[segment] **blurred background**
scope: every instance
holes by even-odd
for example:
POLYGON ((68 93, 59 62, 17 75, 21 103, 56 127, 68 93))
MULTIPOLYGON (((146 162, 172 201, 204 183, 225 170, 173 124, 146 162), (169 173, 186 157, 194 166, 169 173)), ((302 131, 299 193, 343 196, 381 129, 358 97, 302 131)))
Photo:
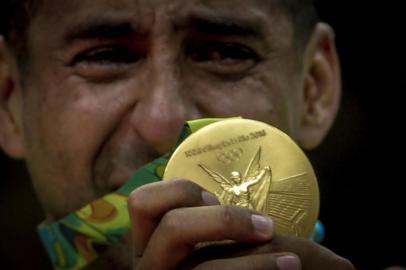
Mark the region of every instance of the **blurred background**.
MULTIPOLYGON (((361 1, 319 1, 317 5, 321 18, 335 27, 337 44, 342 66, 343 83, 343 93, 342 104, 337 121, 323 145, 315 151, 308 153, 318 175, 321 193, 321 207, 320 218, 326 228, 326 237, 323 244, 353 262, 358 269, 382 269, 394 265, 406 265, 406 241, 405 202, 406 194, 403 183, 406 179, 403 171, 404 165, 404 111, 403 91, 406 91, 406 61, 405 44, 401 44, 404 22, 400 7, 361 1)), ((40 206, 34 195, 23 162, 8 159, 0 151, 0 230, 3 235, 0 242, 1 269, 51 269, 36 234, 34 229, 43 218, 40 206)))

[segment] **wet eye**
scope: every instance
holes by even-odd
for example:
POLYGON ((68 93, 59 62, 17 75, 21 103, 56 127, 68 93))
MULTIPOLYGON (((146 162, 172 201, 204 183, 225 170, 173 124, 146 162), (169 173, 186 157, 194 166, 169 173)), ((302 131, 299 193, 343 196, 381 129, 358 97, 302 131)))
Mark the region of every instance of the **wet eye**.
POLYGON ((258 54, 252 49, 244 45, 232 43, 211 43, 194 49, 189 52, 191 59, 196 63, 210 72, 220 74, 231 75, 235 74, 236 75, 243 73, 253 67, 259 60, 258 54))
POLYGON ((256 60, 259 58, 254 51, 250 49, 245 46, 237 44, 226 43, 224 44, 219 43, 217 44, 211 44, 200 48, 194 53, 192 55, 193 60, 197 62, 214 61, 239 61, 252 60, 256 60))
POLYGON ((70 65, 75 70, 76 74, 89 80, 104 82, 123 78, 132 70, 137 66, 133 65, 137 63, 144 57, 135 50, 129 47, 118 45, 113 45, 111 46, 105 46, 93 48, 86 50, 74 57, 70 65))
POLYGON ((73 63, 74 64, 82 63, 87 64, 110 65, 129 64, 136 62, 140 59, 140 56, 130 49, 122 46, 111 46, 109 47, 103 47, 99 48, 91 49, 79 54, 74 58, 73 63))

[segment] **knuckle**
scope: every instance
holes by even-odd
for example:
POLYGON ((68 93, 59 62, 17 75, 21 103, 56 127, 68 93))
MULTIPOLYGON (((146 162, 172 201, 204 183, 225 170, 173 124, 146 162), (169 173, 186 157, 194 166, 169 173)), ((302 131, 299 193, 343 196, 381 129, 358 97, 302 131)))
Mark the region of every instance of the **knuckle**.
POLYGON ((182 188, 184 188, 192 185, 194 183, 190 181, 185 179, 174 179, 176 180, 172 180, 172 184, 173 184, 182 188))
POLYGON ((163 217, 160 223, 160 229, 168 233, 167 234, 167 235, 174 238, 178 237, 179 234, 182 230, 182 218, 181 209, 175 209, 166 213, 163 217))
POLYGON ((151 192, 150 194, 149 189, 147 186, 143 186, 133 191, 130 195, 128 199, 128 206, 131 213, 135 213, 142 216, 147 216, 149 212, 149 208, 151 197, 151 192))
POLYGON ((191 198, 195 199, 201 197, 198 195, 201 191, 201 187, 196 184, 195 183, 188 180, 182 179, 178 180, 176 180, 172 181, 174 186, 176 190, 182 191, 177 193, 178 196, 181 201, 190 201, 191 198))
POLYGON ((220 214, 221 222, 225 225, 229 226, 234 224, 235 222, 235 215, 236 209, 234 206, 228 205, 222 205, 220 214))

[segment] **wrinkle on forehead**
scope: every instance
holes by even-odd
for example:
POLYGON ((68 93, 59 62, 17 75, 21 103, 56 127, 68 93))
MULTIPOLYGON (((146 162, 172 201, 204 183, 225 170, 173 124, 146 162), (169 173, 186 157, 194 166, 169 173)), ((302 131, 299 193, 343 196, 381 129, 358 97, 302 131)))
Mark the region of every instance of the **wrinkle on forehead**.
POLYGON ((275 16, 276 13, 272 14, 272 0, 166 0, 68 0, 41 0, 42 4, 38 14, 38 19, 50 26, 60 24, 66 21, 73 23, 77 20, 99 16, 110 16, 126 18, 131 18, 134 23, 139 24, 144 24, 151 23, 151 19, 155 16, 164 16, 176 19, 190 16, 195 13, 208 15, 213 17, 220 16, 224 17, 231 16, 237 16, 241 18, 250 18, 255 17, 264 19, 270 16, 275 16))

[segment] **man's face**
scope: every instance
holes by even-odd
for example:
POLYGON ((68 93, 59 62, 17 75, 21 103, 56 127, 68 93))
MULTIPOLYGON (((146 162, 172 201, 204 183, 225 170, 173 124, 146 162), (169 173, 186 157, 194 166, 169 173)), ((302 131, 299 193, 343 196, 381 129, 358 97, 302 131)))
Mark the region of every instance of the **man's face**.
POLYGON ((264 121, 280 128, 295 138, 300 124, 303 95, 302 59, 293 38, 293 31, 288 19, 275 11, 268 0, 230 0, 226 1, 180 0, 66 0, 45 1, 31 22, 28 33, 29 65, 24 81, 22 114, 27 163, 37 192, 49 218, 56 219, 121 186, 137 168, 167 151, 174 144, 184 121, 197 118, 239 116, 264 121))

